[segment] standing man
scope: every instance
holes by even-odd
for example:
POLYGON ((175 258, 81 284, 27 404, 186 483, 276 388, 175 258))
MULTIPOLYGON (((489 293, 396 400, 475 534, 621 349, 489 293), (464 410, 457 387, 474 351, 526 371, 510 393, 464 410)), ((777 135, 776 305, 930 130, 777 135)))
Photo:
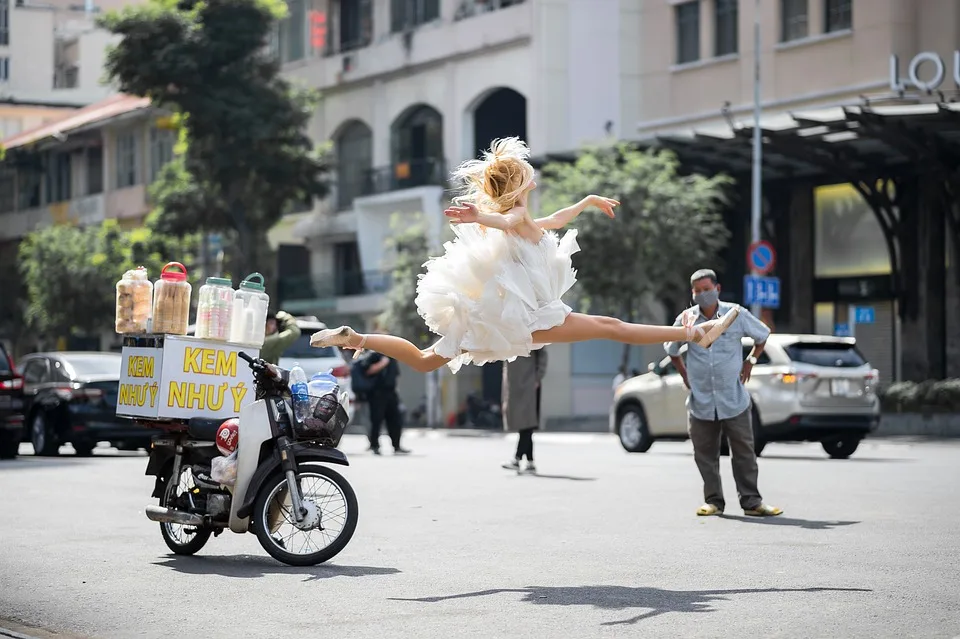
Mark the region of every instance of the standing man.
POLYGON ((277 365, 284 351, 292 345, 301 336, 301 331, 294 317, 283 311, 268 314, 265 329, 265 338, 260 350, 260 357, 269 363, 277 365))
POLYGON ((397 379, 400 373, 398 363, 394 359, 371 351, 356 364, 367 377, 372 378, 373 383, 365 394, 370 413, 370 428, 368 436, 371 451, 377 455, 381 455, 379 441, 382 424, 386 421, 387 431, 392 443, 395 454, 400 455, 411 452, 401 446, 402 424, 399 397, 396 389, 397 379))
POLYGON ((540 427, 540 416, 541 383, 545 376, 547 363, 546 351, 542 348, 532 351, 528 357, 519 357, 511 362, 504 362, 502 384, 504 428, 507 432, 519 432, 519 439, 514 459, 502 464, 503 468, 520 472, 522 459, 525 455, 527 459, 524 471, 530 473, 536 473, 533 455, 532 433, 540 427))
MULTIPOLYGON (((708 348, 689 343, 685 362, 680 356, 681 342, 666 343, 665 349, 690 392, 687 401, 689 434, 694 448, 694 457, 704 483, 704 504, 696 511, 699 516, 723 514, 725 506, 721 482, 719 461, 722 436, 726 436, 729 442, 732 467, 741 507, 747 516, 776 516, 782 513, 781 509, 764 504, 758 489, 758 467, 755 453, 751 411, 751 398, 744 387, 770 333, 770 329, 746 309, 740 308, 739 315, 727 331, 708 348), (747 361, 743 361, 741 337, 753 338, 755 345, 747 361)), ((702 269, 694 273, 690 279, 694 305, 677 318, 674 326, 682 326, 685 316, 693 315, 696 324, 721 317, 736 305, 719 301, 720 287, 714 270, 702 269)))

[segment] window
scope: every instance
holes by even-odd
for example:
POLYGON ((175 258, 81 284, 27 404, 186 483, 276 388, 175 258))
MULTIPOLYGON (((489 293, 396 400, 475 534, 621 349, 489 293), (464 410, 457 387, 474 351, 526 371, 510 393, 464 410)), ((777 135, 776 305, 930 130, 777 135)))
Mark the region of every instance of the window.
POLYGON ((93 195, 103 193, 103 148, 100 146, 86 149, 87 177, 87 195, 93 195))
POLYGON ((9 46, 9 0, 0 0, 0 46, 9 46))
POLYGON ((700 0, 680 4, 675 7, 677 39, 677 63, 682 64, 700 60, 700 0))
POLYGON ((799 342, 785 347, 785 351, 792 361, 817 366, 825 367, 854 368, 866 365, 867 361, 855 347, 844 343, 807 343, 799 342))
POLYGON ((117 184, 117 188, 123 188, 134 186, 138 181, 137 140, 134 132, 130 131, 118 134, 116 141, 116 164, 117 172, 116 176, 117 184))
POLYGON ((20 174, 19 179, 19 203, 18 210, 37 208, 41 205, 41 174, 28 170, 20 174))
POLYGON ((809 25, 808 0, 781 0, 781 41, 786 42, 803 39, 809 36, 809 25))
POLYGON ((734 54, 738 52, 738 0, 715 0, 715 57, 734 54))
POLYGON ((15 195, 15 181, 16 175, 13 170, 5 169, 0 172, 0 214, 14 211, 16 202, 15 195))
POLYGON ((46 359, 33 359, 26 363, 23 372, 24 382, 28 384, 39 384, 48 381, 48 365, 46 359))
POLYGON ((372 132, 367 125, 359 121, 354 121, 345 127, 336 142, 337 152, 338 177, 337 181, 338 203, 338 210, 346 210, 351 207, 355 198, 370 192, 368 185, 369 177, 372 166, 372 132))
POLYGON ((852 0, 825 0, 825 32, 829 33, 837 31, 847 30, 852 28, 852 0))
POLYGON ((150 183, 154 182, 162 168, 173 159, 173 150, 177 132, 167 129, 150 128, 150 156, 151 160, 150 169, 150 183))
POLYGON ((48 156, 47 165, 47 202, 52 203, 65 201, 71 199, 71 157, 69 153, 52 153, 48 156))
POLYGON ((418 26, 439 18, 440 14, 440 0, 391 0, 391 31, 398 32, 418 26))
POLYGON ((343 52, 361 48, 369 45, 372 39, 373 27, 373 17, 372 0, 341 0, 339 4, 339 51, 343 52))
POLYGON ((10 68, 10 61, 9 57, 0 57, 0 83, 8 82, 10 78, 9 74, 10 68))
POLYGON ((277 45, 281 62, 285 63, 302 59, 306 57, 306 9, 304 0, 287 0, 287 16, 280 22, 277 45))

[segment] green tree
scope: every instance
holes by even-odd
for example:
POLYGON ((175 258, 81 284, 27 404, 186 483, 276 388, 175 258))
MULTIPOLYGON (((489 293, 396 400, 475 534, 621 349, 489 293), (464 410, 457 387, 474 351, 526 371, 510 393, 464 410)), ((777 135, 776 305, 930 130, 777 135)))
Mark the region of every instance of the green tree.
POLYGON ((386 307, 378 319, 380 324, 393 334, 403 337, 421 348, 425 348, 437 339, 429 331, 424 321, 418 313, 415 302, 417 285, 424 263, 430 258, 429 243, 426 231, 426 225, 421 215, 412 220, 408 215, 394 214, 391 219, 392 234, 387 243, 387 247, 393 257, 391 272, 391 285, 386 297, 386 307))
POLYGON ((151 280, 157 280, 163 265, 169 261, 186 261, 196 250, 197 238, 192 236, 185 239, 167 237, 152 228, 153 217, 145 227, 124 232, 113 219, 95 227, 53 226, 36 231, 26 236, 20 246, 19 265, 27 295, 24 321, 39 337, 65 337, 73 334, 94 335, 113 326, 115 314, 115 285, 125 271, 142 265, 146 267, 151 280))
POLYGON ((102 17, 98 23, 122 39, 108 51, 105 69, 123 92, 150 97, 154 104, 177 113, 184 133, 174 161, 166 167, 152 193, 161 215, 160 229, 181 234, 200 230, 234 232, 239 249, 236 270, 270 272, 266 234, 281 216, 309 198, 327 195, 325 154, 314 148, 306 130, 317 101, 315 92, 297 89, 279 75, 280 65, 267 49, 268 36, 287 8, 281 0, 150 0, 147 4, 127 7, 102 17))
MULTIPOLYGON (((543 168, 543 211, 548 212, 567 206, 592 193, 614 198, 620 201, 614 221, 593 211, 580 215, 573 225, 580 230, 578 241, 582 250, 574 256, 581 302, 593 312, 604 313, 633 322, 643 316, 644 303, 652 299, 662 300, 676 308, 689 296, 689 275, 698 268, 717 266, 719 252, 726 246, 729 234, 722 217, 728 187, 733 181, 727 176, 683 175, 675 154, 664 150, 637 150, 625 142, 609 146, 586 149, 574 163, 551 163, 543 168)), ((629 348, 624 348, 624 364, 629 356, 629 348)))

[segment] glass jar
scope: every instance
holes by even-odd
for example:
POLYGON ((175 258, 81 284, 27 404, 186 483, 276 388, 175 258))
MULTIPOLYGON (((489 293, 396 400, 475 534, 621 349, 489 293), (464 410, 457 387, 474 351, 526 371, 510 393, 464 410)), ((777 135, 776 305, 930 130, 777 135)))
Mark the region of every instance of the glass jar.
POLYGON ((126 271, 116 285, 116 306, 115 329, 118 334, 139 334, 146 333, 151 312, 153 293, 153 285, 148 278, 147 270, 142 266, 135 269, 126 271))
POLYGON ((230 342, 260 349, 264 342, 266 322, 269 304, 269 297, 265 292, 264 279, 261 273, 253 273, 243 280, 235 294, 231 321, 230 342))
POLYGON ((231 320, 235 295, 231 280, 225 278, 209 277, 199 291, 195 336, 199 338, 221 341, 225 341, 230 338, 231 320))
POLYGON ((192 288, 187 279, 187 270, 182 264, 175 262, 170 262, 162 268, 160 280, 156 282, 154 289, 153 320, 152 332, 158 334, 185 335, 189 324, 190 305, 192 288), (172 269, 178 268, 179 272, 172 269))

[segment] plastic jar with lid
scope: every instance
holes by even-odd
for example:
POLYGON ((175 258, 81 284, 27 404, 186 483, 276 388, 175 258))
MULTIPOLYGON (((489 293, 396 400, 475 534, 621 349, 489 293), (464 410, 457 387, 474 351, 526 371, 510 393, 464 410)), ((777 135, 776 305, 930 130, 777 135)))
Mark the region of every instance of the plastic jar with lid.
POLYGON ((153 284, 148 277, 147 270, 142 266, 126 272, 116 285, 116 308, 115 329, 118 334, 141 334, 147 332, 148 322, 152 308, 153 284))
POLYGON ((230 336, 232 314, 235 295, 231 280, 225 278, 209 277, 199 291, 199 297, 197 310, 196 337, 204 339, 227 341, 230 336))
POLYGON ((253 273, 243 280, 236 291, 234 301, 231 321, 230 342, 257 348, 261 347, 265 338, 265 329, 270 297, 265 293, 264 279, 261 273, 253 273))
POLYGON ((160 278, 156 283, 154 289, 153 322, 153 333, 159 334, 186 335, 189 322, 190 306, 192 288, 187 279, 187 270, 181 263, 171 262, 163 267, 160 278), (180 271, 171 270, 176 268, 180 271))

